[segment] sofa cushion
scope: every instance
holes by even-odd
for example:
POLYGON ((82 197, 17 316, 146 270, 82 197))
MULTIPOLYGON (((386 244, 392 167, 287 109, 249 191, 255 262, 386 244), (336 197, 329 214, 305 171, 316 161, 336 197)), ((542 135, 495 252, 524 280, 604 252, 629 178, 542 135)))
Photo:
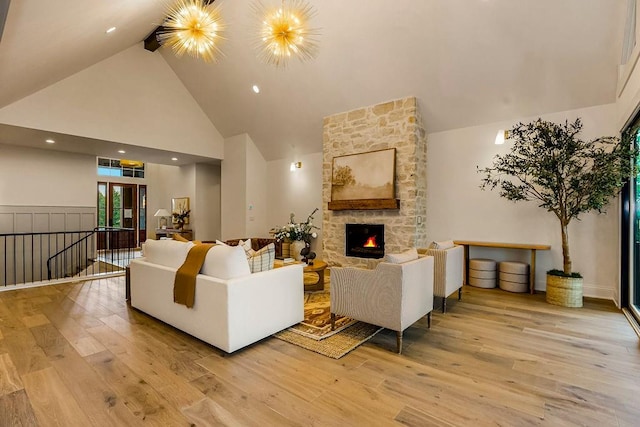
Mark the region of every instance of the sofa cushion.
POLYGON ((206 257, 200 272, 201 274, 218 278, 224 280, 231 279, 251 274, 246 258, 245 251, 240 247, 236 246, 216 245, 209 250, 206 257))
POLYGON ((418 253, 416 248, 412 248, 410 249, 398 254, 385 254, 385 261, 389 263, 397 263, 395 264, 403 263, 411 261, 418 259, 418 253))
POLYGON ((275 243, 270 243, 270 244, 257 251, 254 251, 253 255, 248 259, 248 264, 252 274, 258 272, 270 270, 274 268, 275 254, 275 243))
POLYGON ((148 262, 169 267, 176 268, 180 267, 184 262, 189 251, 194 245, 192 242, 181 242, 169 239, 163 240, 154 240, 148 239, 145 243, 144 255, 148 262))

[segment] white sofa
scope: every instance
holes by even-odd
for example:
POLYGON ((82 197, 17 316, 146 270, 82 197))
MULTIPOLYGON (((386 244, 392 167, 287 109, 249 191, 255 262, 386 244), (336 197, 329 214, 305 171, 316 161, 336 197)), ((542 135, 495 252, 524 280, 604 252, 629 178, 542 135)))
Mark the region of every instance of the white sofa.
POLYGON ((244 250, 240 247, 216 246, 209 251, 202 268, 196 279, 195 303, 192 309, 173 302, 173 285, 176 272, 193 244, 168 240, 163 241, 147 240, 144 249, 144 257, 133 260, 130 265, 130 297, 132 306, 218 348, 230 353, 302 321, 304 317, 304 307, 303 264, 294 264, 258 273, 250 273, 244 250))

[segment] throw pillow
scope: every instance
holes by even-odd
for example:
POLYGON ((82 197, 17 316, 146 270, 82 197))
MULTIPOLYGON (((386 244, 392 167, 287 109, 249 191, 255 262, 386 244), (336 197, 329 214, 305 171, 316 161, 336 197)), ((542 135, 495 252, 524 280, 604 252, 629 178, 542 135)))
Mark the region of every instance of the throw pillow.
POLYGON ((230 246, 226 244, 226 243, 216 239, 215 242, 216 245, 228 246, 230 246))
POLYGON ((412 248, 410 249, 398 254, 385 254, 385 261, 389 263, 397 263, 395 264, 403 263, 411 261, 418 259, 418 253, 416 248, 412 248))
POLYGON ((216 245, 209 250, 206 257, 200 272, 201 274, 225 280, 232 279, 238 277, 245 276, 251 273, 247 261, 244 250, 238 246, 216 245))
POLYGON ((238 246, 242 247, 244 249, 247 259, 251 258, 255 253, 256 252, 252 249, 251 240, 252 239, 247 239, 246 241, 240 240, 238 244, 238 246))
POLYGON ((181 242, 169 239, 165 240, 154 240, 148 239, 145 243, 145 257, 148 262, 174 268, 179 268, 184 262, 189 251, 194 245, 192 242, 181 242))
POLYGON ((444 250, 452 248, 455 246, 453 240, 448 240, 444 241, 434 241, 430 244, 429 248, 432 249, 440 249, 444 250))
POLYGON ((248 264, 252 274, 258 272, 270 270, 274 268, 275 254, 275 243, 270 243, 270 244, 255 252, 252 256, 248 258, 248 264))

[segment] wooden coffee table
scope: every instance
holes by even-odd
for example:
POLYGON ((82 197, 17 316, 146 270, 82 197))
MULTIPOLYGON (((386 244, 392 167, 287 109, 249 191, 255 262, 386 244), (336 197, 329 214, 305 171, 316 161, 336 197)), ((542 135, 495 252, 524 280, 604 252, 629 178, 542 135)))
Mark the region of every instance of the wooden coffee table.
POLYGON ((318 276, 318 280, 314 283, 308 284, 304 283, 304 291, 319 291, 324 290, 324 272, 327 267, 327 263, 323 261, 319 260, 314 260, 312 265, 306 265, 303 269, 304 273, 314 273, 318 276))

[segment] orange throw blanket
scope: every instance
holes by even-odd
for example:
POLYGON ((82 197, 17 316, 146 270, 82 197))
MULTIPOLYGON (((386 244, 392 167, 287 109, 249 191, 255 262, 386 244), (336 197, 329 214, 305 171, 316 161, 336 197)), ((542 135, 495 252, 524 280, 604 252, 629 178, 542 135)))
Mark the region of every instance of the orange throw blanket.
POLYGON ((207 253, 215 244, 200 244, 192 247, 189 251, 184 263, 177 271, 174 282, 174 302, 185 305, 189 308, 193 307, 195 299, 195 292, 196 278, 204 262, 207 253))

